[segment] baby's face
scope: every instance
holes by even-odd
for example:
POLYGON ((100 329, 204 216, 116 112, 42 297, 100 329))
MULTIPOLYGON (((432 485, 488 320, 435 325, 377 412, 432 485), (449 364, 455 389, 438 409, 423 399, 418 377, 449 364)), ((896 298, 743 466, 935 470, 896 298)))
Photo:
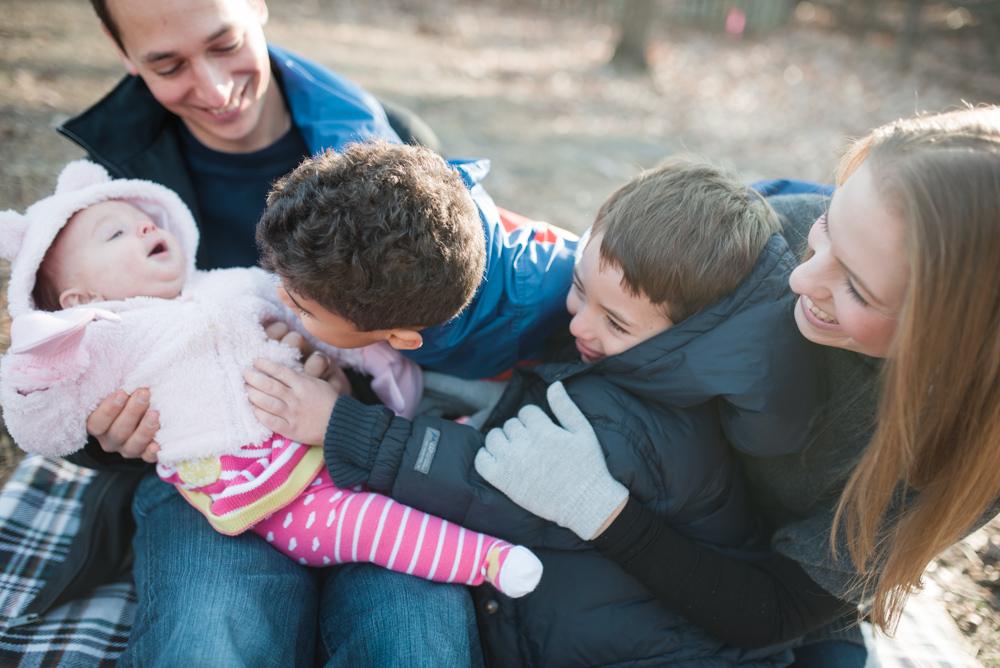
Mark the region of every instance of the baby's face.
POLYGON ((179 243, 171 233, 158 227, 144 212, 127 202, 108 200, 88 207, 76 213, 66 225, 52 249, 52 258, 56 263, 61 306, 66 307, 94 301, 118 300, 139 296, 145 296, 171 299, 180 295, 185 275, 185 259, 179 243))
POLYGON ((597 234, 590 239, 574 269, 573 283, 567 298, 567 309, 573 317, 570 324, 570 333, 576 338, 576 345, 584 362, 591 363, 606 356, 618 354, 664 331, 673 325, 661 309, 644 296, 631 294, 624 286, 622 269, 609 263, 601 267, 600 249, 602 234, 597 234))

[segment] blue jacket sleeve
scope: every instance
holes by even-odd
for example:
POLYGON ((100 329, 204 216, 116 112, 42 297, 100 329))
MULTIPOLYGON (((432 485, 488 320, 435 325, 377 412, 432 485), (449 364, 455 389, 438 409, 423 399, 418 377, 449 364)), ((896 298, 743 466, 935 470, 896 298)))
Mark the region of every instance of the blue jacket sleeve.
POLYGON ((411 421, 396 417, 385 407, 364 405, 350 397, 342 396, 334 407, 323 448, 328 470, 334 483, 343 488, 363 484, 373 491, 388 495, 400 502, 469 528, 525 545, 571 549, 583 547, 583 543, 572 533, 527 512, 490 485, 474 470, 474 456, 484 442, 484 435, 473 427, 436 417, 420 416, 411 421))

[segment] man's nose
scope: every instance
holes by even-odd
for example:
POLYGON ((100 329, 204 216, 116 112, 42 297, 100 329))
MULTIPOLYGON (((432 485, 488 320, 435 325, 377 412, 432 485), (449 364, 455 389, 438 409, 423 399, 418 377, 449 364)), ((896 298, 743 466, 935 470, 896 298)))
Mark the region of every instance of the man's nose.
POLYGON ((197 89, 199 97, 205 105, 212 109, 220 109, 229 104, 234 85, 229 72, 209 62, 202 61, 193 65, 197 81, 197 89))

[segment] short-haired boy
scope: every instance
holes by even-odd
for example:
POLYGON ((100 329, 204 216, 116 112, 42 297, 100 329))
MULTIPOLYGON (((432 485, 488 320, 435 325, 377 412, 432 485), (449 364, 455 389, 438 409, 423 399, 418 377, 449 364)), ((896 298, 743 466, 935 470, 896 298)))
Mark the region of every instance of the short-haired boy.
POLYGON ((262 266, 281 277, 285 302, 298 310, 308 331, 337 347, 356 347, 384 339, 416 362, 439 371, 468 378, 490 377, 505 371, 521 360, 541 358, 544 341, 564 324, 567 316, 557 306, 565 297, 578 240, 527 227, 506 230, 492 201, 478 182, 488 171, 488 161, 445 161, 428 149, 372 140, 310 158, 275 184, 256 232, 262 266))
MULTIPOLYGON (((546 392, 568 393, 598 434, 611 473, 619 483, 602 493, 613 499, 633 495, 681 533, 722 550, 747 550, 761 538, 739 471, 728 452, 729 444, 756 454, 788 454, 806 446, 813 416, 822 401, 822 369, 791 320, 787 276, 796 263, 781 235, 775 213, 750 190, 717 168, 686 160, 673 160, 636 178, 613 195, 600 210, 591 237, 577 265, 567 303, 572 338, 547 363, 518 369, 486 424, 513 434, 530 420, 508 420, 529 404, 546 407, 546 392)), ((575 534, 526 513, 473 470, 490 470, 489 453, 477 454, 486 438, 480 430, 437 417, 398 418, 386 409, 341 396, 334 407, 324 448, 329 473, 341 485, 363 484, 419 508, 532 547, 545 564, 545 576, 536 592, 516 602, 476 592, 483 645, 492 665, 528 666, 657 665, 708 658, 743 665, 780 665, 765 651, 756 659, 716 641, 665 607, 614 563, 587 549, 575 534)), ((552 490, 565 499, 570 523, 582 536, 598 530, 584 500, 570 490, 552 490)), ((539 409, 530 406, 519 413, 522 418, 539 409)))

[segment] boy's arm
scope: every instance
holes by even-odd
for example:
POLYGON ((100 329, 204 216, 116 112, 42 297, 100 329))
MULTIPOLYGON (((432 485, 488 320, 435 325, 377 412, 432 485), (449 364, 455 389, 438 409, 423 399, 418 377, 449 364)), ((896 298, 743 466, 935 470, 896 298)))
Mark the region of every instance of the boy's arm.
POLYGON ((471 427, 440 418, 420 416, 411 421, 396 417, 384 407, 365 406, 349 397, 341 397, 334 408, 324 446, 327 468, 335 484, 344 488, 363 484, 373 491, 386 494, 401 502, 472 529, 531 546, 544 545, 569 549, 581 546, 581 541, 567 532, 522 509, 474 472, 473 461, 484 440, 484 434, 471 427))

